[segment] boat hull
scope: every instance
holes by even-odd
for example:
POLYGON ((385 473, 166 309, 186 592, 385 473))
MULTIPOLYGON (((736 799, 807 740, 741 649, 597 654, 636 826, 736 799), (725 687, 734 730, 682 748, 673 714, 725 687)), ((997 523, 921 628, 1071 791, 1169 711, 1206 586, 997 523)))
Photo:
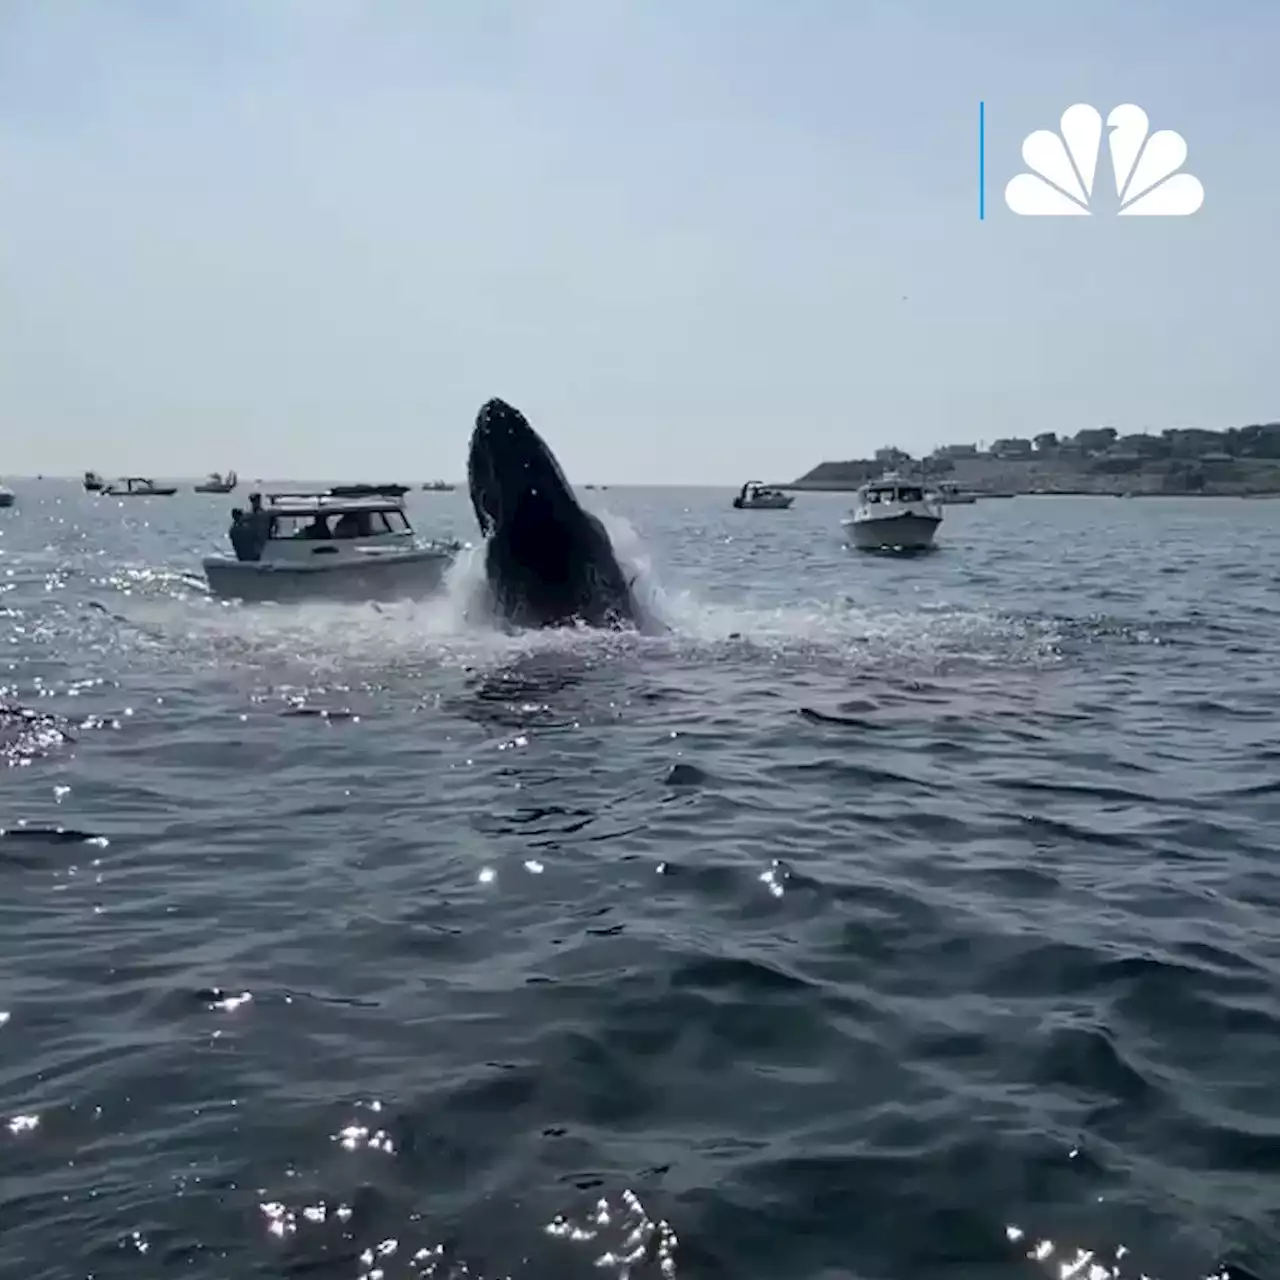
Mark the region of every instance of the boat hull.
POLYGON ((749 500, 745 501, 739 498, 734 498, 733 505, 735 509, 744 510, 782 510, 789 509, 795 500, 792 496, 787 495, 782 497, 776 498, 749 500))
POLYGON ((201 562, 212 594, 220 598, 256 602, 291 602, 320 599, 356 602, 423 598, 439 590, 456 553, 438 549, 425 549, 418 551, 377 556, 322 565, 272 563, 261 561, 239 561, 230 557, 208 557, 201 562))
POLYGON ((932 546, 941 518, 913 513, 905 513, 897 515, 863 520, 846 519, 842 522, 854 546, 861 550, 923 550, 932 546))
POLYGON ((128 497, 135 498, 174 496, 177 492, 176 487, 163 487, 146 490, 127 490, 108 487, 100 491, 105 496, 124 498, 128 497))
POLYGON ((329 494, 335 497, 403 497, 409 492, 408 486, 401 484, 388 484, 384 485, 370 484, 333 485, 329 490, 329 494))
POLYGON ((8 508, 14 506, 16 499, 16 495, 10 490, 6 488, 0 487, 0 508, 8 508))

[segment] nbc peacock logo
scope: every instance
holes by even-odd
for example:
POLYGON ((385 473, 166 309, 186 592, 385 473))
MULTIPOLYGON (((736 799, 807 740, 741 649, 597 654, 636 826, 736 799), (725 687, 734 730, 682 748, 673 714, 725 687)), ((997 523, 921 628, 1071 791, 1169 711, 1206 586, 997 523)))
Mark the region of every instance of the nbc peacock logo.
MULTIPOLYGON (((1071 105, 1060 117, 1060 133, 1040 129, 1028 135, 1022 145, 1021 156, 1031 172, 1018 173, 1005 187, 1005 203, 1015 214, 1037 216, 1090 215, 1103 131, 1102 115, 1090 104, 1071 105)), ((1110 155, 1121 215, 1187 216, 1201 208, 1205 193, 1201 182, 1191 174, 1180 171, 1187 158, 1187 144, 1182 135, 1170 129, 1148 134, 1148 116, 1138 105, 1126 104, 1116 107, 1106 118, 1110 155)))

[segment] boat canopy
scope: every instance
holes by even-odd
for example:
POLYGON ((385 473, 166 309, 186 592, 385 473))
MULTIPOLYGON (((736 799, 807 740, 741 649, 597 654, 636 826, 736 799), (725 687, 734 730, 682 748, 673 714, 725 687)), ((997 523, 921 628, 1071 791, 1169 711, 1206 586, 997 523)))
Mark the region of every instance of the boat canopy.
POLYGON ((337 496, 329 491, 284 491, 265 494, 264 508, 274 515, 295 515, 306 516, 355 513, 396 513, 404 516, 404 504, 400 499, 382 495, 354 496, 337 496))

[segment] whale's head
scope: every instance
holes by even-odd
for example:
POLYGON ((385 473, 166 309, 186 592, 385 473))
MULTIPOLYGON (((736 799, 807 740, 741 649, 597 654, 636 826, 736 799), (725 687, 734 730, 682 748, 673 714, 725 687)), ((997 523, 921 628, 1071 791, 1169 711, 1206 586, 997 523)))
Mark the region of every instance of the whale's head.
POLYGON ((468 463, 468 483, 472 503, 481 531, 487 534, 521 516, 562 517, 578 510, 577 502, 553 453, 520 411, 499 399, 491 399, 480 408, 471 438, 468 463))

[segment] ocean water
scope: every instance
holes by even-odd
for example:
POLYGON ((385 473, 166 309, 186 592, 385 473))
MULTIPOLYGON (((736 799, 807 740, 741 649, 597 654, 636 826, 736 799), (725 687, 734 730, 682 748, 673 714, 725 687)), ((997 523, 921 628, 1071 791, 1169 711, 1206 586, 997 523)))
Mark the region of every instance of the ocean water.
MULTIPOLYGON (((841 546, 841 496, 801 495, 791 513, 732 512, 727 492, 622 490, 590 494, 670 631, 658 637, 569 632, 504 637, 464 620, 477 565, 464 557, 439 600, 412 607, 235 607, 204 597, 198 556, 222 548, 229 499, 191 495, 127 502, 91 497, 67 483, 24 481, 0 528, 0 1022, 0 1276, 26 1280, 458 1279, 938 1280, 1266 1277, 1280 1275, 1280 686, 1280 502, 1016 498, 948 509, 936 554, 903 561, 855 554, 841 546)), ((464 492, 410 499, 423 531, 475 537, 464 492)))

